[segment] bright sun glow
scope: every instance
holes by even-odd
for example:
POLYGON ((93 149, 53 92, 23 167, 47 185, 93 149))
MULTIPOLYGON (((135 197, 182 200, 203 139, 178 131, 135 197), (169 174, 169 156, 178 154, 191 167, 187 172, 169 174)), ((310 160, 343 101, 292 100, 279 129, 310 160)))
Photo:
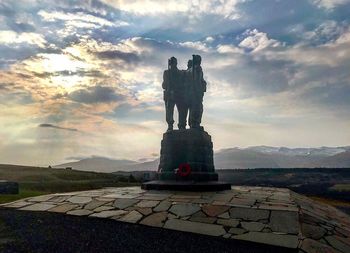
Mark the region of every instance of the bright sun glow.
POLYGON ((72 48, 71 50, 66 50, 67 54, 38 54, 36 57, 26 61, 26 70, 37 73, 46 76, 43 78, 47 78, 51 86, 62 87, 67 90, 72 90, 73 87, 88 83, 88 78, 85 77, 83 73, 92 69, 93 67, 92 65, 84 61, 77 59, 80 54, 77 50, 72 48))
POLYGON ((41 54, 42 60, 42 61, 38 63, 41 65, 43 71, 46 72, 61 72, 66 71, 71 72, 75 72, 80 69, 88 69, 90 65, 86 63, 75 59, 68 55, 64 54, 41 54))

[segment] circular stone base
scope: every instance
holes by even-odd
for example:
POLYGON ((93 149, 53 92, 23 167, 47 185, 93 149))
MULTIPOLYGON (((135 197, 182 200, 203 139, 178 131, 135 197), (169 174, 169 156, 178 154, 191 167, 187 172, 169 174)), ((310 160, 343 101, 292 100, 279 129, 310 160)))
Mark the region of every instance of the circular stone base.
POLYGON ((228 183, 217 181, 195 182, 197 181, 164 181, 158 180, 156 181, 152 181, 143 183, 141 187, 142 189, 147 190, 163 190, 186 191, 217 191, 230 190, 232 186, 228 183))

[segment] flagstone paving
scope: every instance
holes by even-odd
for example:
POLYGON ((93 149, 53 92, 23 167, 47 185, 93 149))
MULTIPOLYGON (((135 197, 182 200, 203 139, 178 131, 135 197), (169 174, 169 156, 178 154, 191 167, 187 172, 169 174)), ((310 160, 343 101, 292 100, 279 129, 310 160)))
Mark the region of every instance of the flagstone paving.
POLYGON ((221 237, 231 240, 242 240, 298 249, 301 252, 311 253, 318 252, 339 252, 346 253, 350 252, 350 217, 335 208, 315 201, 286 189, 257 187, 241 187, 235 186, 230 190, 219 192, 182 192, 160 191, 145 191, 138 187, 106 188, 98 190, 54 194, 28 198, 0 205, 6 208, 11 208, 26 211, 44 211, 62 213, 69 215, 85 216, 110 219, 149 226, 221 237))

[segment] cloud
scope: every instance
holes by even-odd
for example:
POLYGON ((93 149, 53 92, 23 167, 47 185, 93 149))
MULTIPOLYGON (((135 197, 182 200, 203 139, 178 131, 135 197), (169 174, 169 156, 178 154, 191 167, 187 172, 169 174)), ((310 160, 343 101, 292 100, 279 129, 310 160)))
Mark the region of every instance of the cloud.
POLYGON ((279 41, 273 39, 269 39, 266 33, 260 32, 256 29, 252 29, 254 30, 247 30, 244 34, 249 35, 239 43, 239 46, 253 51, 254 52, 270 47, 277 47, 282 45, 279 41))
POLYGON ((33 97, 31 93, 19 86, 13 83, 9 83, 4 81, 2 84, 0 78, 0 105, 28 105, 33 103, 33 97))
POLYGON ((18 46, 21 44, 28 44, 37 46, 43 48, 45 47, 46 41, 43 35, 35 33, 27 33, 29 32, 18 33, 14 31, 7 30, 3 30, 1 31, 0 32, 0 44, 4 44, 8 46, 14 46, 14 45, 18 46))
MULTIPOLYGON (((299 64, 318 67, 316 66, 341 67, 341 68, 349 61, 350 32, 350 26, 341 33, 341 35, 334 40, 317 46, 309 45, 302 43, 300 45, 296 45, 292 47, 289 47, 282 51, 270 51, 266 52, 266 56, 271 59, 288 60, 292 61, 299 64)), ((318 73, 322 75, 322 72, 318 73)))
POLYGON ((209 51, 209 49, 206 44, 200 41, 190 42, 192 41, 188 41, 186 42, 180 42, 179 45, 185 47, 186 47, 197 50, 198 51, 205 51, 203 52, 209 51))
POLYGON ((203 13, 207 13, 219 15, 229 19, 233 19, 237 18, 238 14, 236 11, 236 5, 241 2, 244 2, 244 0, 214 0, 204 1, 200 2, 192 0, 191 1, 185 0, 170 0, 166 1, 158 0, 143 0, 139 1, 131 0, 102 0, 103 2, 112 6, 120 10, 133 13, 140 15, 157 15, 161 14, 166 15, 170 15, 174 13, 186 13, 190 15, 195 15, 203 13))
POLYGON ((302 43, 309 43, 317 45, 321 44, 325 44, 334 41, 346 31, 346 27, 343 26, 345 25, 339 24, 333 20, 326 20, 316 28, 314 30, 308 31, 301 33, 301 37, 304 39, 302 43))
POLYGON ((9 28, 12 30, 20 33, 25 32, 29 33, 31 32, 35 32, 36 29, 35 28, 31 23, 30 25, 30 21, 26 20, 24 23, 21 21, 16 21, 12 23, 8 23, 9 28))
POLYGON ((94 53, 98 56, 96 57, 98 57, 102 59, 112 59, 112 60, 116 59, 120 59, 125 62, 129 64, 133 63, 137 63, 140 62, 140 59, 138 55, 134 53, 119 51, 121 50, 114 50, 108 51, 108 50, 106 51, 102 51, 94 53))
POLYGON ((311 0, 313 4, 317 5, 316 6, 328 9, 332 9, 345 4, 350 3, 350 1, 348 0, 311 0))
POLYGON ((243 50, 240 48, 233 45, 223 45, 219 44, 217 47, 217 51, 220 53, 224 54, 229 53, 243 53, 243 50))
POLYGON ((39 125, 38 126, 38 127, 45 128, 52 128, 62 130, 74 131, 78 131, 78 129, 74 128, 69 128, 57 126, 52 124, 44 123, 39 125))
POLYGON ((10 84, 6 83, 0 83, 0 90, 8 91, 10 86, 10 84))
POLYGON ((93 86, 95 87, 89 87, 85 89, 79 89, 68 94, 68 98, 76 102, 87 104, 103 103, 118 102, 125 100, 126 96, 123 94, 117 92, 117 90, 111 87, 97 86, 93 86))
POLYGON ((69 13, 55 11, 53 12, 48 12, 44 10, 39 10, 38 15, 42 17, 44 21, 48 22, 63 21, 67 21, 69 26, 70 25, 76 26, 80 28, 97 28, 105 26, 116 27, 130 25, 126 22, 122 21, 116 21, 112 22, 104 18, 89 14, 83 12, 69 13))
POLYGON ((163 106, 159 104, 160 105, 153 105, 145 103, 139 103, 133 104, 127 103, 123 103, 115 107, 112 113, 105 114, 109 117, 115 118, 120 121, 134 122, 147 121, 157 121, 161 122, 162 120, 165 116, 163 110, 163 106))

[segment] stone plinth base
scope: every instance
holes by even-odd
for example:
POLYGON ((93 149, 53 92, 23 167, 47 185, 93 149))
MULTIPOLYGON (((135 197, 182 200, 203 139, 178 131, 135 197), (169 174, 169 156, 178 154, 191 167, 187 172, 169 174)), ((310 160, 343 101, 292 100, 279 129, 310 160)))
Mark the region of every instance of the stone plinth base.
POLYGON ((147 182, 142 184, 142 189, 147 190, 164 190, 185 191, 205 191, 203 192, 212 191, 218 191, 229 190, 231 189, 231 185, 227 183, 216 181, 197 182, 195 181, 161 181, 157 180, 159 181, 153 181, 147 182))
POLYGON ((184 130, 176 130, 164 133, 162 142, 161 143, 161 152, 159 168, 159 179, 162 180, 187 181, 218 181, 218 175, 215 171, 213 159, 213 146, 210 135, 206 132, 200 129, 186 129, 184 130), (183 175, 179 175, 176 171, 182 164, 190 167, 190 173, 183 175))
POLYGON ((19 190, 18 183, 14 182, 10 182, 5 180, 0 180, 0 194, 18 194, 19 192, 19 190))

